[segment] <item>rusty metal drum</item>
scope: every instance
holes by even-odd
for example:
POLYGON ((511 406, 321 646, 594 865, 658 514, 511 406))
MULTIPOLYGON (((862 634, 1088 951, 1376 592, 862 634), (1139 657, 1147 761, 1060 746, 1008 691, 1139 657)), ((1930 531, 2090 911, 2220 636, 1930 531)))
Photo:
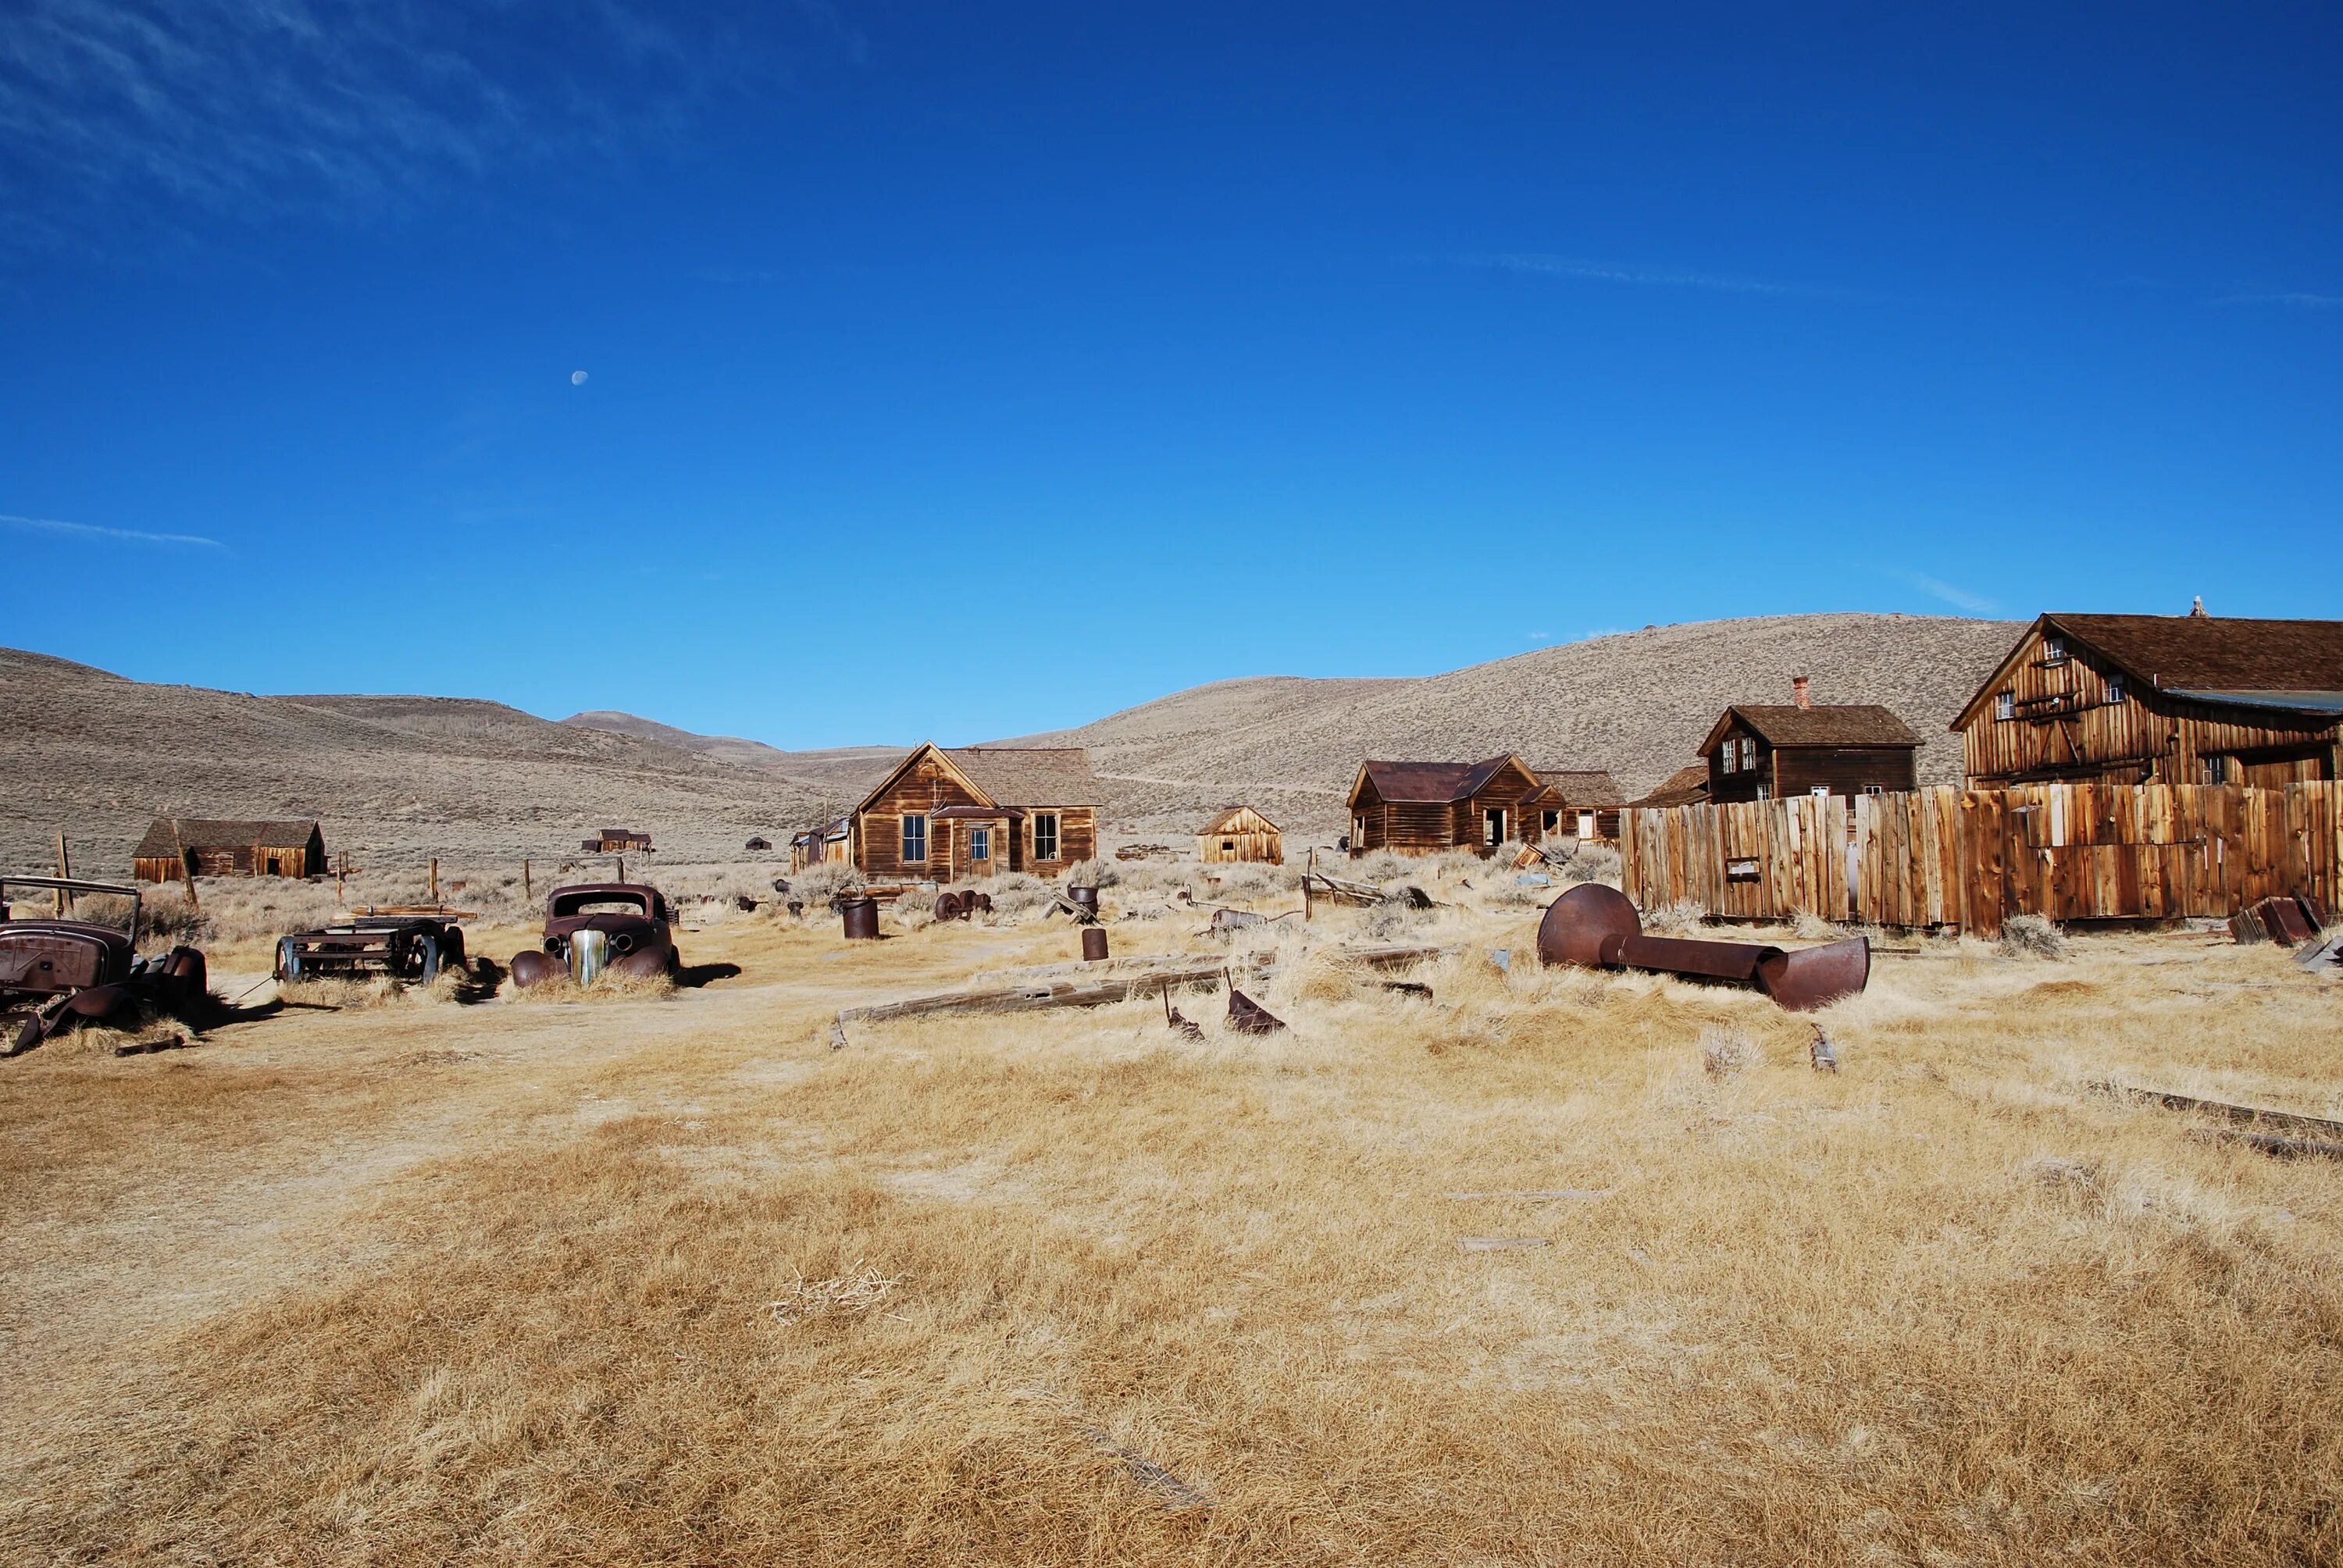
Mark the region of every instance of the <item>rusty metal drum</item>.
POLYGON ((1102 927, 1091 926, 1081 930, 1081 947, 1083 960, 1090 962, 1102 961, 1109 957, 1109 944, 1107 932, 1102 927))
POLYGON ((848 940, 878 940, 880 936, 877 900, 866 896, 841 899, 838 906, 841 914, 844 937, 848 940))

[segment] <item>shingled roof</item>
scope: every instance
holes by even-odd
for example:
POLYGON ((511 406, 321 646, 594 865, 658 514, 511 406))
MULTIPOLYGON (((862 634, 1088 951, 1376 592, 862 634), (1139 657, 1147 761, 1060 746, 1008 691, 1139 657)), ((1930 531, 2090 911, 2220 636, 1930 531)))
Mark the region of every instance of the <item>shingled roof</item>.
POLYGON ((1625 803, 1623 790, 1610 773, 1598 770, 1540 770, 1537 775, 1543 784, 1555 789, 1564 801, 1574 806, 1594 808, 1620 807, 1625 803))
POLYGON ((1720 717, 1700 749, 1704 753, 1712 749, 1735 718, 1775 749, 1812 749, 1917 747, 1920 739, 1890 709, 1875 704, 1845 705, 1734 705, 1720 717))
POLYGON ((1367 760, 1362 769, 1383 802, 1410 804, 1448 804, 1469 798, 1510 762, 1517 760, 1509 753, 1473 763, 1367 760))
POLYGON ((166 859, 176 857, 183 843, 186 849, 249 849, 256 845, 282 848, 304 845, 319 829, 317 820, 249 820, 177 819, 156 818, 134 851, 134 859, 166 859))
POLYGON ((976 747, 942 749, 942 754, 987 796, 1001 806, 1048 807, 1101 804, 1103 791, 1083 748, 1028 749, 976 747))
POLYGON ((1657 808, 1679 806, 1704 802, 1708 799, 1709 771, 1706 763, 1695 763, 1678 769, 1647 795, 1631 803, 1634 808, 1657 808))
POLYGON ((2201 616, 2175 617, 2053 613, 2040 619, 2127 671, 2140 685, 2211 693, 2298 695, 2343 692, 2343 620, 2274 619, 2201 616))

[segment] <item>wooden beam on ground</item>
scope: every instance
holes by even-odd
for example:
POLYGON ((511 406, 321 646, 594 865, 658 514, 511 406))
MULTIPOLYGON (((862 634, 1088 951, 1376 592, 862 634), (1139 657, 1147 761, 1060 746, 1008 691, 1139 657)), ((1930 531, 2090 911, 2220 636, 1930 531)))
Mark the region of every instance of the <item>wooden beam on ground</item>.
POLYGON ((2091 1088, 2138 1101, 2157 1102, 2166 1109, 2207 1114, 2237 1123, 2266 1127, 2282 1131, 2324 1138, 2343 1139, 2343 1121, 2293 1112, 2251 1107, 2107 1081, 2091 1083, 2091 1088))

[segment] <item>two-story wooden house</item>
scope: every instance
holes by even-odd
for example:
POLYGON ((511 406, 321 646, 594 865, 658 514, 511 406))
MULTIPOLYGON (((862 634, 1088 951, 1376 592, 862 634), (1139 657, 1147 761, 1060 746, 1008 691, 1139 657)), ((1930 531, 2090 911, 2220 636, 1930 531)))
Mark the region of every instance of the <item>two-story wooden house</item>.
POLYGON ((1725 710, 1700 748, 1708 769, 1707 799, 1720 803, 1771 799, 1813 793, 1850 795, 1912 790, 1916 786, 1918 738, 1890 709, 1875 704, 1817 705, 1811 702, 1807 679, 1794 680, 1794 702, 1789 705, 1735 705, 1725 710))
POLYGON ((2206 616, 2200 607, 2187 617, 2045 613, 2033 623, 1951 726, 1964 737, 1966 775, 1972 789, 2039 781, 2281 784, 2343 777, 2343 621, 2259 619, 2206 616))
POLYGON ((1098 853, 1098 809, 1102 793, 1084 749, 942 748, 924 742, 895 767, 850 814, 849 839, 851 862, 870 880, 969 880, 1016 870, 1050 878, 1098 853))

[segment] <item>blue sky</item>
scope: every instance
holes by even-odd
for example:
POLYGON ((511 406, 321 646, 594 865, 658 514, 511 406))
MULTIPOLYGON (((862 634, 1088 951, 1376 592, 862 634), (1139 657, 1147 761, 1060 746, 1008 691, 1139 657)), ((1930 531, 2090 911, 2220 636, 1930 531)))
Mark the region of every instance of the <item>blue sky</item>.
POLYGON ((883 5, 345 5, 330 0, 18 0, 0 41, 0 640, 156 678, 260 691, 416 691, 494 697, 549 716, 603 706, 792 746, 999 736, 1075 722, 1195 682, 1245 674, 1425 674, 1609 628, 1734 615, 1853 608, 2029 615, 2043 608, 2329 616, 2343 608, 2343 12, 2330 5, 1835 7, 883 5))

